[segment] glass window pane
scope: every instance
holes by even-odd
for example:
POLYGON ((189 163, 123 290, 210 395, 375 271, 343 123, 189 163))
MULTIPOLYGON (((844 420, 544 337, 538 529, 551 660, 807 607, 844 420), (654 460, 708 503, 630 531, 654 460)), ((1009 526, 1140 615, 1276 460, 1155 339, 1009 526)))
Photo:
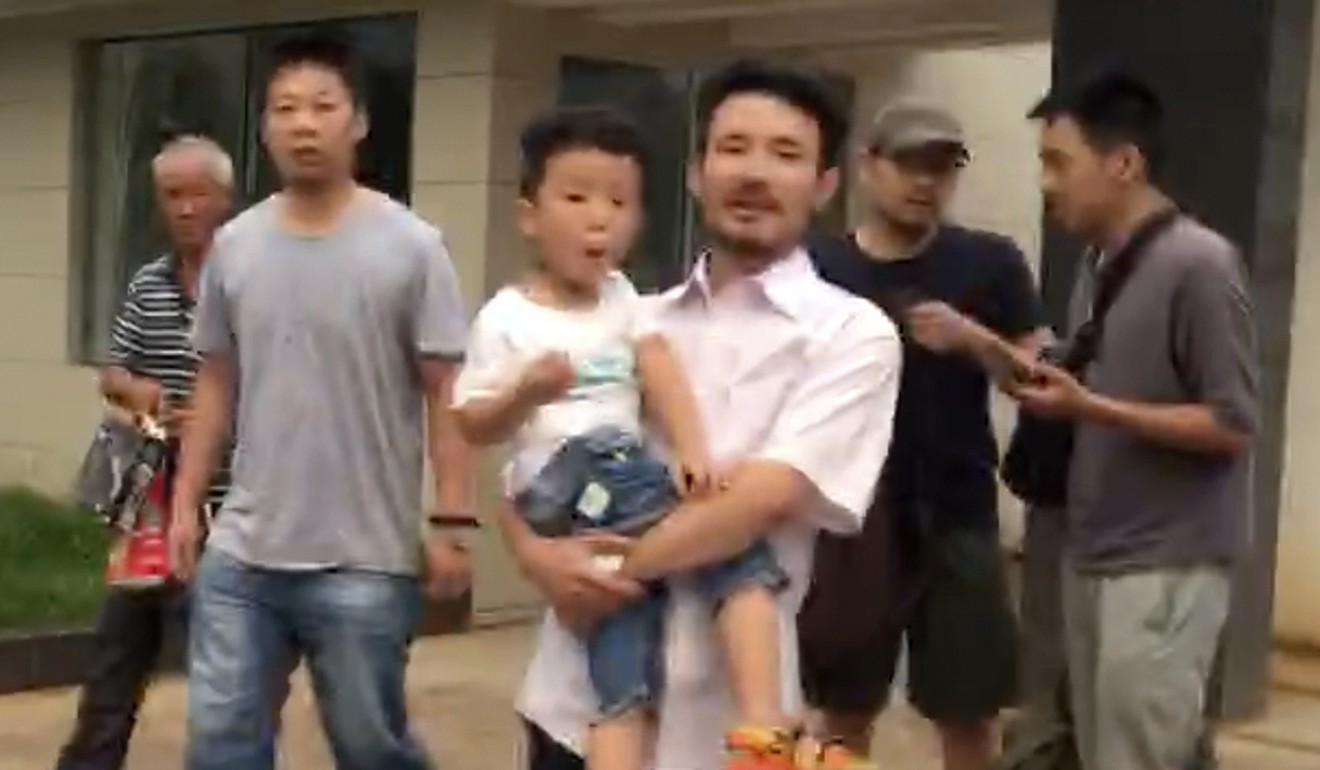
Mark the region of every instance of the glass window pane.
POLYGON ((79 356, 99 361, 107 347, 110 323, 129 279, 139 266, 163 253, 168 247, 158 223, 149 167, 167 131, 180 129, 210 135, 240 160, 244 131, 243 39, 236 33, 106 43, 92 57, 92 97, 87 138, 91 152, 85 190, 89 230, 87 241, 79 356))

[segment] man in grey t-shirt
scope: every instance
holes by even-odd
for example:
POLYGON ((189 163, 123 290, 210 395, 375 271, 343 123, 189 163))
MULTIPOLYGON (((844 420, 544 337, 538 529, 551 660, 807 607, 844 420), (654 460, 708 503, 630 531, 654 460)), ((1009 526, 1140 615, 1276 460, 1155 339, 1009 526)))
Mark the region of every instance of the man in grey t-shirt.
POLYGON ((366 131, 347 49, 331 40, 295 38, 277 47, 266 93, 263 133, 285 189, 233 220, 218 236, 204 276, 193 336, 204 361, 197 380, 193 426, 185 438, 174 509, 184 526, 172 539, 176 569, 184 578, 192 575, 198 524, 193 512, 223 437, 231 425, 236 433, 233 481, 196 572, 191 635, 188 770, 273 770, 276 723, 268 706, 295 658, 305 656, 336 765, 345 770, 422 770, 432 764, 408 731, 404 695, 406 651, 423 606, 418 574, 422 554, 440 591, 462 591, 468 578, 467 550, 451 534, 422 537, 423 446, 429 447, 442 513, 470 515, 471 481, 467 453, 446 408, 466 332, 456 279, 439 232, 384 196, 361 188, 353 180, 354 148, 366 131))
POLYGON ((1151 234, 1131 252, 1134 268, 1106 314, 1097 357, 1079 380, 1059 368, 1037 364, 1034 379, 1013 389, 1024 410, 1077 421, 1069 479, 1063 613, 1077 747, 1084 770, 1175 770, 1192 766, 1201 732, 1206 683, 1229 606, 1229 567, 1244 547, 1249 510, 1250 449, 1258 420, 1258 369, 1248 291, 1239 254, 1222 237, 1174 209, 1151 181, 1160 161, 1161 106, 1149 88, 1133 78, 1112 73, 1051 92, 1031 114, 1042 121, 1043 186, 1048 211, 1064 227, 1096 245, 1100 256, 1083 267, 1074 296, 1071 321, 1075 329, 1091 316, 1099 286, 1137 231, 1151 234))

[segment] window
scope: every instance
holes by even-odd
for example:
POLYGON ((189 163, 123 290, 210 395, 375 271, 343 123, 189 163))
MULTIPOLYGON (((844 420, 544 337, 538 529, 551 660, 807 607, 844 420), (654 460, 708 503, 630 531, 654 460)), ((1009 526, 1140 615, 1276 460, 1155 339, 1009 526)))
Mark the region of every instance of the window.
POLYGON ((371 132, 359 150, 359 176, 363 182, 406 202, 410 191, 411 135, 415 73, 415 17, 401 15, 91 43, 83 49, 80 73, 79 167, 75 297, 71 345, 75 359, 89 364, 103 359, 110 327, 128 281, 141 265, 168 251, 168 244, 159 226, 149 167, 166 131, 179 130, 208 134, 232 154, 236 165, 236 208, 259 200, 273 191, 276 182, 258 135, 265 53, 280 38, 310 29, 330 29, 352 40, 362 60, 371 132))
MULTIPOLYGON (((625 268, 641 290, 665 289, 681 280, 701 245, 700 225, 691 199, 686 190, 686 164, 695 147, 695 91, 702 73, 690 70, 672 71, 632 63, 570 57, 561 60, 558 101, 560 105, 613 104, 634 119, 644 134, 652 155, 651 173, 646 181, 648 209, 646 227, 634 256, 625 268)), ((817 226, 826 231, 841 231, 846 225, 847 190, 841 189, 818 219, 817 226)), ((850 110, 853 103, 853 84, 849 78, 835 77, 830 80, 850 110)))

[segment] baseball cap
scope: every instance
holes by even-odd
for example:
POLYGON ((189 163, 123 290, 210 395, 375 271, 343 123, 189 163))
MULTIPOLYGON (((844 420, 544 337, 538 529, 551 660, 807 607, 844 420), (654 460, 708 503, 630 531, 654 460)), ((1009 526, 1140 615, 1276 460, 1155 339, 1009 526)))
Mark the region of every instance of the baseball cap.
POLYGON ((933 104, 913 99, 903 99, 888 104, 877 113, 868 131, 866 145, 869 150, 879 155, 889 156, 934 145, 948 145, 956 148, 961 162, 970 161, 970 154, 966 146, 964 131, 959 121, 949 112, 933 104))

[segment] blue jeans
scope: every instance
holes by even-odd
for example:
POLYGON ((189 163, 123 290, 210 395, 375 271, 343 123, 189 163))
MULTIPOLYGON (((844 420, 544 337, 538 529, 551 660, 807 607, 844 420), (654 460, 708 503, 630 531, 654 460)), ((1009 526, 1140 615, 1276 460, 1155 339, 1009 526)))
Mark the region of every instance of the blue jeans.
POLYGON ((425 770, 433 765, 408 730, 404 686, 408 650, 421 610, 421 589, 415 577, 345 570, 279 571, 248 566, 212 548, 203 555, 195 582, 190 633, 187 770, 274 770, 277 720, 269 704, 284 691, 292 662, 305 655, 327 738, 339 770, 425 770))
MULTIPOLYGON (((679 495, 666 466, 651 455, 637 437, 615 428, 600 428, 568 440, 515 500, 515 507, 535 531, 544 536, 564 536, 595 529, 638 536, 678 505, 679 495)), ((615 717, 637 706, 656 703, 662 686, 662 648, 668 593, 664 582, 649 583, 645 597, 605 618, 587 643, 589 671, 603 718, 615 717)), ((763 540, 734 558, 699 569, 692 576, 695 588, 715 613, 732 594, 752 584, 775 592, 787 586, 787 578, 763 540)))

